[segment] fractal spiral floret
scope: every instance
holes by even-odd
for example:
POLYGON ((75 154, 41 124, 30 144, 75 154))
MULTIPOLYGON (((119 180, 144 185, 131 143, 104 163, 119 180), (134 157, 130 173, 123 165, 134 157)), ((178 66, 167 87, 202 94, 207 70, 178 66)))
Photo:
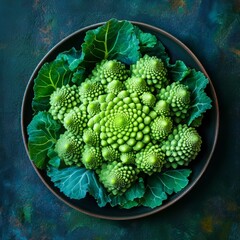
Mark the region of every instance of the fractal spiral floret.
POLYGON ((170 106, 172 113, 172 115, 176 117, 176 121, 178 122, 185 118, 187 115, 190 103, 190 93, 187 86, 183 85, 178 82, 175 82, 170 85, 168 85, 165 89, 161 89, 160 94, 159 92, 159 97, 161 100, 165 100, 170 106))
POLYGON ((162 149, 166 154, 167 158, 165 159, 167 160, 166 167, 171 167, 176 168, 179 166, 187 166, 190 162, 192 160, 196 157, 200 150, 202 141, 201 138, 195 129, 186 125, 182 125, 180 124, 173 130, 172 134, 169 135, 166 141, 163 142, 162 149))
POLYGON ((111 82, 114 80, 123 81, 127 79, 129 74, 129 71, 127 70, 125 65, 120 62, 116 60, 103 60, 98 64, 92 72, 93 78, 105 85, 106 84, 111 82))
POLYGON ((81 159, 84 146, 83 141, 81 136, 75 135, 74 135, 70 132, 67 131, 63 134, 62 134, 56 144, 55 149, 56 152, 66 165, 72 165, 77 164, 75 165, 81 166, 82 164, 81 159))
POLYGON ((76 106, 79 106, 81 102, 80 99, 79 89, 78 87, 74 85, 70 87, 71 86, 67 85, 56 89, 57 90, 53 92, 50 97, 50 107, 49 111, 52 115, 54 119, 59 119, 57 120, 63 121, 65 114, 69 112, 70 110, 76 106))
POLYGON ((82 135, 83 131, 86 127, 87 125, 88 117, 86 109, 86 106, 82 105, 79 107, 75 107, 72 109, 66 114, 65 115, 63 123, 65 128, 70 132, 76 135, 82 135))
POLYGON ((114 195, 121 194, 125 192, 137 178, 137 175, 138 171, 136 168, 135 170, 133 166, 127 165, 122 164, 124 163, 118 162, 111 162, 111 163, 103 165, 99 175, 100 179, 103 184, 107 189, 110 192, 114 195))
POLYGON ((149 123, 154 119, 155 115, 149 115, 150 111, 149 106, 143 105, 137 95, 138 94, 130 94, 129 92, 128 97, 121 98, 117 96, 110 102, 106 103, 108 104, 102 103, 105 106, 100 114, 101 118, 100 122, 94 120, 91 125, 94 130, 98 132, 101 140, 102 147, 111 146, 119 151, 124 153, 129 152, 135 150, 139 150, 145 146, 150 140, 150 130, 149 123))
POLYGON ((161 87, 165 87, 168 82, 167 73, 167 71, 162 60, 161 60, 154 56, 151 57, 147 55, 144 56, 144 57, 137 61, 137 63, 132 65, 131 67, 132 73, 133 76, 140 77, 146 80, 146 82, 149 87, 151 91, 154 91, 163 88, 161 87))

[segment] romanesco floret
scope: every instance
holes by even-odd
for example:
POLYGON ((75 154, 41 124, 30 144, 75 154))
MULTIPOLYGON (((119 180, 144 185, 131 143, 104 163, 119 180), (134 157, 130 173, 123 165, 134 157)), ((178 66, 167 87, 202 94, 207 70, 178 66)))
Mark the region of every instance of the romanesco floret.
POLYGON ((87 111, 86 110, 86 106, 82 104, 80 107, 75 107, 72 109, 66 114, 65 113, 64 122, 64 127, 70 132, 76 135, 80 135, 80 137, 83 133, 83 130, 87 127, 88 117, 87 111))
POLYGON ((110 161, 114 161, 119 160, 120 156, 120 155, 119 151, 114 148, 111 146, 105 146, 107 147, 103 147, 102 150, 102 155, 105 160, 110 161))
POLYGON ((166 154, 166 162, 165 166, 169 168, 169 167, 176 168, 179 166, 187 166, 192 160, 196 158, 197 155, 200 150, 202 141, 201 138, 197 132, 195 128, 189 127, 185 124, 184 125, 180 124, 179 124, 168 137, 166 141, 164 141, 161 148, 166 154))
POLYGON ((50 99, 50 107, 49 111, 52 115, 55 120, 60 120, 62 123, 64 118, 66 113, 67 113, 73 108, 80 105, 79 90, 79 88, 75 85, 74 85, 70 87, 69 85, 65 85, 60 88, 58 88, 51 94, 50 99))
POLYGON ((84 150, 82 154, 82 162, 86 168, 87 169, 96 169, 100 167, 103 163, 104 159, 102 158, 101 149, 98 147, 94 147, 87 145, 85 145, 84 150))
POLYGON ((162 60, 154 56, 150 57, 152 56, 145 55, 145 56, 139 59, 136 63, 136 64, 131 65, 132 76, 140 77, 141 78, 145 79, 147 84, 152 92, 166 86, 168 82, 167 75, 167 69, 166 69, 162 60))
POLYGON ((122 153, 120 156, 120 160, 121 160, 123 164, 135 164, 135 160, 136 156, 135 157, 136 153, 134 152, 130 152, 126 153, 122 153))
POLYGON ((137 77, 132 77, 128 78, 125 82, 125 85, 127 89, 130 93, 138 93, 136 94, 141 95, 145 92, 148 92, 149 90, 148 86, 147 86, 146 82, 143 78, 137 77))
POLYGON ((166 138, 170 133, 172 129, 173 123, 172 125, 172 121, 170 117, 161 116, 156 118, 152 121, 150 125, 151 131, 151 138, 155 140, 160 140, 166 138))
POLYGON ((125 87, 123 83, 121 81, 117 80, 113 80, 112 82, 108 83, 106 91, 109 93, 112 93, 116 95, 120 92, 125 89, 125 87))
POLYGON ((100 117, 97 115, 92 119, 89 120, 88 126, 93 128, 93 130, 99 134, 101 141, 101 145, 105 147, 110 145, 121 152, 129 152, 133 150, 138 151, 142 149, 150 140, 150 128, 149 124, 157 115, 153 113, 151 114, 148 106, 142 104, 140 100, 136 94, 129 94, 129 97, 122 98, 116 97, 111 101, 107 103, 100 103, 105 105, 104 107, 99 115, 100 117))
POLYGON ((87 145, 96 147, 100 145, 100 140, 99 136, 96 132, 95 133, 93 129, 89 128, 88 128, 84 130, 83 135, 83 140, 87 145))
POLYGON ((108 192, 112 193, 114 195, 120 195, 124 193, 132 184, 137 178, 138 171, 131 165, 125 165, 121 162, 117 162, 115 161, 107 164, 103 164, 101 170, 99 174, 99 178, 108 192))
POLYGON ((87 79, 80 85, 79 89, 80 99, 83 103, 89 103, 93 101, 98 99, 99 96, 105 93, 104 86, 101 84, 102 83, 91 79, 87 79))
POLYGON ((136 155, 136 165, 139 170, 149 175, 151 175, 155 172, 160 172, 165 162, 165 154, 158 145, 154 145, 150 143, 142 150, 138 153, 136 155))
POLYGON ((175 82, 170 85, 168 85, 165 89, 161 89, 161 90, 158 96, 160 100, 165 100, 170 106, 171 111, 176 118, 175 117, 176 122, 179 122, 186 117, 190 104, 190 93, 187 86, 184 85, 178 82, 175 82))
POLYGON ((113 81, 114 80, 123 81, 127 79, 129 75, 129 71, 126 68, 124 64, 116 60, 102 60, 101 62, 97 64, 95 68, 93 69, 92 74, 93 79, 96 79, 96 81, 101 81, 101 83, 105 85, 108 83, 113 81))
POLYGON ((80 166, 82 165, 81 158, 84 146, 84 144, 81 136, 75 135, 70 132, 66 131, 65 132, 65 133, 61 135, 57 142, 55 146, 55 151, 58 155, 65 163, 67 165, 74 165, 80 166))
POLYGON ((166 116, 170 116, 170 108, 168 103, 164 100, 159 100, 155 105, 154 109, 157 114, 160 115, 166 116))

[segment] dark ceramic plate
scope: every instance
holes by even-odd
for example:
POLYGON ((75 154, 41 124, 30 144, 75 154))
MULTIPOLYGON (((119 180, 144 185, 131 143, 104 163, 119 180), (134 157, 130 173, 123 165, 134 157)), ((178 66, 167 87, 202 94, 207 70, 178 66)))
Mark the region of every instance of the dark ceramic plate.
MULTIPOLYGON (((219 114, 218 103, 215 91, 211 80, 209 86, 208 84, 207 92, 213 101, 212 106, 214 107, 205 114, 202 126, 200 127, 199 132, 203 140, 202 150, 195 161, 193 161, 190 167, 192 172, 188 186, 186 187, 180 192, 171 196, 164 202, 162 206, 152 209, 145 207, 136 207, 129 210, 109 207, 100 208, 92 197, 87 197, 81 200, 74 200, 70 199, 60 192, 59 189, 54 186, 45 172, 38 169, 32 164, 36 172, 43 182, 57 197, 70 206, 84 213, 101 218, 117 220, 123 220, 139 218, 156 213, 170 206, 181 198, 192 189, 192 188, 198 181, 206 169, 212 156, 215 147, 218 134, 219 122, 219 114)), ((33 97, 33 84, 39 70, 44 63, 54 60, 59 53, 68 50, 73 47, 78 49, 85 36, 86 31, 98 27, 104 23, 99 23, 79 30, 64 39, 51 49, 41 61, 33 72, 26 89, 22 105, 22 130, 23 138, 26 150, 28 152, 27 144, 28 138, 26 129, 32 118, 33 110, 32 112, 31 104, 33 97)), ((201 71, 209 78, 203 66, 192 52, 180 41, 168 33, 158 28, 143 23, 135 22, 131 22, 146 32, 150 32, 159 38, 165 46, 172 60, 182 59, 188 66, 201 71)))

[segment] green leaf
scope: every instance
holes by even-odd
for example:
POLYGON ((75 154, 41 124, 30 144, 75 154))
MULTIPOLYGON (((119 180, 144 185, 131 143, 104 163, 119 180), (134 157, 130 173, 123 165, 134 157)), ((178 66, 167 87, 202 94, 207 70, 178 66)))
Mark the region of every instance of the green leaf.
POLYGON ((134 27, 134 28, 136 35, 139 40, 140 52, 145 52, 143 51, 150 49, 148 48, 153 48, 156 44, 157 43, 157 39, 156 36, 149 33, 146 33, 141 30, 140 29, 139 27, 135 26, 134 27))
POLYGON ((56 168, 59 168, 61 164, 61 159, 57 156, 52 157, 49 161, 48 164, 56 168))
POLYGON ((70 167, 59 170, 58 168, 50 167, 47 173, 54 185, 59 188, 61 192, 62 192, 67 196, 72 199, 76 199, 78 200, 84 198, 88 193, 93 196, 96 200, 99 206, 102 207, 106 205, 109 200, 104 188, 100 183, 96 177, 96 175, 94 171, 83 168, 75 167, 70 167))
POLYGON ((171 194, 174 192, 176 193, 183 189, 188 183, 189 182, 187 178, 188 178, 191 173, 191 170, 187 169, 183 169, 179 170, 170 170, 161 174, 160 178, 163 186, 163 191, 170 195, 171 194))
POLYGON ((167 195, 164 191, 163 186, 161 182, 161 179, 159 175, 153 174, 155 175, 150 176, 147 181, 146 191, 142 199, 141 198, 141 203, 142 205, 147 207, 154 208, 158 206, 162 205, 162 202, 167 199, 167 195))
POLYGON ((61 53, 57 56, 56 60, 63 60, 67 62, 71 71, 75 71, 80 63, 81 63, 83 59, 82 58, 82 53, 81 51, 77 51, 74 47, 69 50, 61 53))
POLYGON ((204 90, 209 82, 208 80, 202 72, 192 69, 190 73, 186 78, 182 80, 182 83, 188 86, 191 92, 191 98, 190 109, 189 111, 190 115, 188 121, 188 125, 190 125, 193 121, 195 119, 201 116, 206 110, 211 109, 212 105, 211 104, 212 100, 208 97, 204 90))
POLYGON ((146 33, 139 29, 139 27, 135 26, 135 31, 136 35, 139 40, 140 51, 142 55, 148 54, 150 56, 155 56, 161 59, 165 62, 169 57, 165 50, 165 48, 161 42, 161 41, 158 40, 156 36, 150 33, 146 33))
POLYGON ((142 199, 141 200, 142 205, 147 207, 154 208, 163 204, 161 203, 168 198, 167 194, 171 195, 174 191, 176 193, 183 189, 183 188, 187 186, 188 182, 188 178, 191 172, 191 170, 187 169, 183 169, 179 170, 170 170, 163 173, 159 173, 153 174, 154 175, 148 177, 147 182, 146 191, 142 199))
POLYGON ((80 68, 79 66, 78 70, 75 71, 72 78, 72 82, 80 86, 80 84, 84 81, 87 76, 86 69, 84 68, 80 68))
POLYGON ((169 57, 167 53, 165 48, 161 42, 161 41, 158 40, 154 47, 144 49, 142 52, 143 56, 144 54, 148 54, 150 56, 155 56, 162 60, 165 64, 165 65, 167 64, 167 60, 169 57))
POLYGON ((145 190, 145 188, 144 183, 142 178, 139 178, 137 182, 130 187, 124 194, 119 196, 120 195, 115 196, 109 195, 110 199, 110 205, 113 207, 119 205, 123 208, 130 208, 130 206, 135 205, 136 205, 137 202, 133 200, 135 200, 140 198, 144 196, 145 190))
POLYGON ((134 201, 129 201, 125 203, 125 204, 121 206, 121 208, 126 209, 128 209, 139 206, 139 202, 137 201, 136 201, 132 200, 134 201))
POLYGON ((139 49, 139 41, 136 36, 133 25, 127 21, 119 21, 115 19, 111 19, 102 26, 101 26, 96 29, 87 31, 84 41, 82 45, 82 51, 84 54, 84 63, 90 65, 100 61, 103 59, 115 59, 120 61, 126 64, 130 64, 134 63, 138 60, 140 56, 139 49))
POLYGON ((33 110, 38 111, 48 110, 50 105, 49 102, 50 95, 54 92, 57 88, 67 84, 71 81, 72 73, 69 69, 68 63, 64 60, 60 60, 56 60, 52 62, 48 63, 45 63, 41 68, 38 73, 38 75, 34 81, 34 86, 33 88, 34 92, 34 96, 32 104, 33 110))
POLYGON ((186 76, 190 74, 191 70, 187 67, 183 61, 177 60, 174 64, 170 64, 168 58, 167 63, 168 73, 172 81, 182 81, 186 76))
POLYGON ((27 130, 29 136, 28 141, 28 146, 30 158, 35 164, 38 168, 42 169, 45 168, 49 159, 48 154, 50 154, 53 147, 56 141, 59 136, 59 131, 61 127, 61 126, 58 122, 53 119, 50 113, 46 112, 39 112, 38 114, 34 116, 30 124, 28 125, 27 130))

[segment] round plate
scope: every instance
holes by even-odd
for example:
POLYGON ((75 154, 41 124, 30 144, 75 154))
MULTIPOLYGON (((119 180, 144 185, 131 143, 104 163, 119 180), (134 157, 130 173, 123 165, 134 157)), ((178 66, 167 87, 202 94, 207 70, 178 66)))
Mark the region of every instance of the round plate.
MULTIPOLYGON (((107 206, 102 208, 99 207, 93 198, 88 196, 84 199, 80 200, 73 200, 67 197, 56 188, 50 180, 45 171, 40 170, 36 168, 32 161, 30 161, 36 172, 48 189, 64 202, 73 208, 91 216, 108 219, 117 220, 128 220, 147 216, 160 211, 168 207, 177 201, 192 189, 192 188, 198 181, 207 167, 212 156, 216 143, 218 134, 219 122, 219 113, 217 97, 211 79, 207 89, 207 93, 213 101, 212 103, 213 107, 204 116, 203 125, 198 129, 203 141, 202 149, 197 158, 191 164, 192 173, 190 177, 189 184, 181 191, 168 197, 168 199, 164 201, 162 206, 153 209, 145 207, 137 207, 130 209, 121 209, 114 207, 107 206)), ((26 88, 25 94, 23 99, 21 117, 22 131, 23 139, 27 153, 28 152, 27 141, 28 143, 27 127, 32 119, 33 113, 31 105, 33 97, 33 84, 38 72, 44 63, 54 60, 59 53, 68 50, 73 47, 79 49, 87 31, 99 27, 105 23, 99 23, 84 28, 77 31, 67 37, 60 42, 49 51, 37 66, 32 75, 26 88)), ((165 46, 172 60, 176 60, 179 59, 185 62, 186 65, 201 71, 209 78, 203 66, 193 53, 180 41, 170 34, 158 28, 139 22, 131 22, 145 32, 149 32, 155 35, 165 46)))

